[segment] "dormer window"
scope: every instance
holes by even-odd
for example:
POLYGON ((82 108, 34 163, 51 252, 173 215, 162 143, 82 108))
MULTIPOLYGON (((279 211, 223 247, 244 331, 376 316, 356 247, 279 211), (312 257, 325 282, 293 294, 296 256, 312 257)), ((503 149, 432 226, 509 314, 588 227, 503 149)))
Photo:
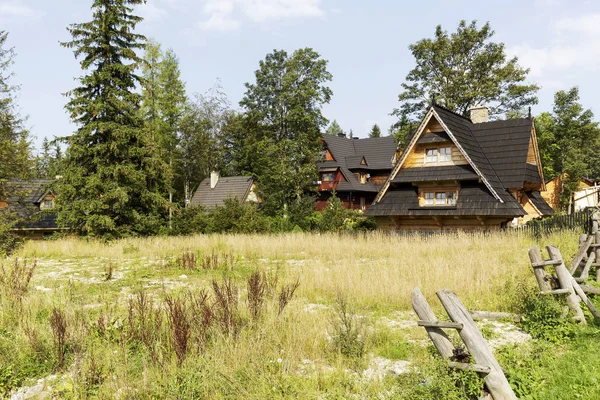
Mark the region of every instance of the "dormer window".
POLYGON ((43 210, 49 210, 54 208, 54 202, 53 198, 49 197, 47 197, 43 199, 40 204, 40 209, 43 210))
POLYGON ((426 162, 429 163, 437 162, 438 160, 438 149, 436 148, 430 148, 426 149, 426 162))
POLYGON ((456 206, 458 193, 454 190, 448 188, 448 189, 437 190, 433 189, 421 192, 420 197, 420 206, 456 206))
POLYGON ((440 154, 439 158, 439 161, 451 161, 451 147, 443 147, 439 149, 440 154))
POLYGON ((322 181, 326 182, 335 181, 335 173, 323 173, 322 176, 322 181))

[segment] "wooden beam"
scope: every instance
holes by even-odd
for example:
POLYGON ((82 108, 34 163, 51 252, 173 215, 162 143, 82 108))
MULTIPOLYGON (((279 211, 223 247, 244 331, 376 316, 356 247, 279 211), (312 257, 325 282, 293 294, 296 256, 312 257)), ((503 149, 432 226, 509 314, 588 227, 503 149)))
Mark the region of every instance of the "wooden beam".
POLYGON ((494 399, 513 400, 517 399, 501 368, 488 345, 465 307, 455 293, 446 289, 447 290, 437 291, 437 295, 449 316, 455 322, 459 322, 464 324, 464 328, 458 332, 468 351, 473 357, 476 364, 490 367, 490 372, 485 378, 485 384, 494 399))
POLYGON ((440 216, 433 216, 433 218, 436 223, 439 227, 440 227, 444 226, 442 224, 442 217, 440 216))
POLYGON ((463 324, 459 323, 440 321, 433 322, 421 320, 417 322, 418 326, 427 327, 447 328, 448 329, 456 329, 458 330, 463 329, 463 324))
MULTIPOLYGON (((551 286, 548 280, 548 275, 543 268, 534 268, 534 273, 539 287, 541 292, 546 292, 552 290, 551 286)), ((529 257, 532 265, 537 265, 543 262, 543 261, 540 249, 536 246, 533 246, 529 251, 529 257)))
POLYGON ((565 289, 557 289, 546 291, 541 291, 540 294, 543 295, 560 295, 569 294, 571 293, 571 289, 567 289, 569 288, 565 289))
POLYGON ((575 257, 572 261, 570 265, 569 271, 571 275, 573 275, 586 254, 592 243, 594 240, 594 235, 589 235, 583 244, 579 248, 578 252, 575 257))
POLYGON ((484 226, 485 226, 485 222, 487 219, 486 217, 480 216, 476 216, 477 220, 480 221, 481 225, 484 226))
POLYGON ((489 367, 476 364, 463 363, 455 362, 449 362, 449 367, 452 368, 461 370, 472 371, 483 374, 488 374, 491 372, 491 368, 489 367))
MULTIPOLYGON (((575 319, 583 324, 587 324, 585 317, 579 303, 580 303, 580 297, 575 292, 572 281, 573 279, 571 275, 564 265, 563 263, 555 267, 557 276, 561 289, 569 289, 569 293, 567 297, 567 303, 569 307, 575 314, 575 319)), ((559 249, 549 244, 546 248, 551 258, 555 260, 562 260, 562 256, 559 249)))
POLYGON ((561 260, 549 260, 540 262, 534 263, 532 263, 532 267, 535 268, 542 268, 546 266, 553 266, 562 264, 563 261, 561 260))
MULTIPOLYGON (((453 355, 454 347, 446 333, 441 328, 433 327, 425 327, 427 333, 440 354, 443 358, 450 359, 453 355)), ((412 297, 412 305, 415 312, 421 320, 432 322, 437 322, 437 318, 419 288, 415 288, 412 297)))

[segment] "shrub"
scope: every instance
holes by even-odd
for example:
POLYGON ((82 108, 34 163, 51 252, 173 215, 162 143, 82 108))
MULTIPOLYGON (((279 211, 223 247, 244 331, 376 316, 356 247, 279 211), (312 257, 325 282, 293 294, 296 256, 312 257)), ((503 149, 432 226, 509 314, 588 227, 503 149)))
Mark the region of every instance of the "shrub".
POLYGON ((176 235, 189 235, 197 233, 205 233, 210 222, 209 215, 203 207, 197 206, 199 207, 189 207, 178 210, 174 215, 172 221, 172 227, 171 234, 176 235))
POLYGON ((365 338, 366 330, 356 314, 349 304, 347 299, 343 294, 339 293, 336 300, 335 311, 335 315, 332 321, 332 332, 331 336, 333 349, 343 355, 350 358, 362 358, 365 353, 365 338))
POLYGON ((269 232, 269 221, 259 211, 257 205, 240 200, 236 198, 229 198, 224 201, 224 206, 217 207, 209 212, 209 224, 207 228, 207 232, 214 233, 260 233, 269 232))

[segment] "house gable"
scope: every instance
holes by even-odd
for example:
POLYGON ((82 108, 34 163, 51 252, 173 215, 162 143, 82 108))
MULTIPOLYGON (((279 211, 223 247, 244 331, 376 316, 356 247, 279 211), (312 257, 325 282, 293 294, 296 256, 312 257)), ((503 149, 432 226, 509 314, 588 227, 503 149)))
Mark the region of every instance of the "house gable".
MULTIPOLYGON (((484 175, 479 167, 473 160, 471 156, 467 153, 467 149, 476 157, 480 165, 484 165, 487 170, 493 173, 478 144, 468 128, 461 126, 462 122, 453 118, 447 118, 444 121, 445 114, 450 112, 439 107, 432 106, 429 110, 414 136, 412 138, 404 153, 376 198, 374 204, 378 203, 383 197, 389 189, 392 182, 403 168, 413 168, 418 165, 425 165, 427 144, 425 147, 425 153, 419 150, 418 143, 427 133, 444 133, 448 136, 448 141, 440 141, 440 143, 447 143, 451 145, 450 149, 455 149, 452 153, 452 158, 455 158, 459 164, 468 164, 482 181, 495 199, 501 203, 505 203, 498 193, 498 189, 501 189, 500 182, 494 182, 496 187, 493 187, 487 176, 484 175), (458 140, 457 136, 461 138, 463 143, 458 140), (423 161, 420 160, 425 157, 423 161)), ((457 119, 464 118, 456 115, 457 119)), ((450 161, 448 165, 454 165, 450 161)), ((465 122, 470 124, 470 120, 465 122)))

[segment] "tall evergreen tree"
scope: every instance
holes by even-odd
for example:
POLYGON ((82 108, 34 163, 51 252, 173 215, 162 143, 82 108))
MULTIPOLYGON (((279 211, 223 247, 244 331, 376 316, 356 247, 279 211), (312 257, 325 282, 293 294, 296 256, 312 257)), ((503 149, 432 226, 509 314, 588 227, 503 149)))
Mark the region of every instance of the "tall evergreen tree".
POLYGON ((11 67, 14 62, 15 53, 13 48, 7 47, 8 32, 0 30, 0 255, 11 252, 19 242, 18 237, 11 232, 11 228, 18 222, 18 215, 10 205, 11 201, 27 195, 23 190, 17 190, 19 186, 10 184, 10 179, 27 179, 31 177, 32 161, 28 130, 24 126, 24 119, 20 116, 15 100, 19 87, 11 83, 12 72, 11 67))
POLYGON ((136 85, 141 81, 135 72, 141 60, 135 52, 144 46, 145 37, 133 32, 136 26, 142 19, 133 14, 133 6, 144 3, 144 0, 93 0, 93 19, 89 22, 73 24, 68 28, 74 39, 61 45, 72 49, 83 70, 89 72, 80 79, 80 86, 68 93, 70 100, 66 106, 78 128, 74 134, 66 139, 69 145, 62 167, 63 178, 56 182, 58 221, 61 225, 71 227, 82 234, 112 238, 130 235, 144 235, 156 233, 164 222, 168 205, 165 195, 169 190, 167 177, 168 167, 161 158, 156 144, 145 131, 140 113, 141 95, 136 92, 136 85))
POLYGON ((180 125, 183 115, 186 101, 185 86, 180 77, 179 61, 172 49, 162 52, 158 43, 150 40, 146 46, 146 51, 142 68, 144 84, 143 88, 142 113, 145 119, 145 126, 153 141, 157 143, 162 158, 169 166, 170 171, 169 176, 171 189, 169 193, 169 227, 171 222, 173 206, 173 187, 175 179, 174 174, 177 154, 176 150, 180 125))
POLYGON ((50 141, 46 138, 44 138, 41 151, 35 158, 35 173, 38 178, 51 179, 55 178, 58 175, 60 175, 60 169, 59 165, 63 157, 60 143, 56 140, 50 141))
POLYGON ((4 194, 6 188, 5 183, 7 179, 16 178, 29 178, 31 171, 32 161, 29 136, 29 132, 24 125, 24 119, 20 116, 15 99, 20 86, 11 84, 12 72, 10 68, 14 63, 15 52, 13 48, 7 48, 8 32, 0 30, 0 199, 4 194))
POLYGON ((337 120, 334 119, 330 124, 325 131, 326 134, 332 135, 345 134, 345 133, 337 121, 337 120))
POLYGON ((299 204, 310 204, 301 200, 308 194, 315 191, 314 183, 317 179, 317 169, 314 161, 320 149, 321 132, 327 121, 322 114, 322 105, 330 101, 333 92, 326 85, 333 77, 327 70, 327 61, 321 58, 319 54, 310 48, 296 50, 291 56, 284 51, 276 50, 266 56, 255 73, 256 83, 246 83, 247 90, 240 104, 247 112, 247 125, 248 143, 254 155, 249 166, 250 171, 257 176, 260 190, 264 200, 264 210, 271 215, 284 213, 288 210, 296 209, 299 204))
POLYGON ((369 137, 372 138, 376 138, 381 137, 381 131, 380 127, 376 124, 374 124, 369 134, 369 137))

